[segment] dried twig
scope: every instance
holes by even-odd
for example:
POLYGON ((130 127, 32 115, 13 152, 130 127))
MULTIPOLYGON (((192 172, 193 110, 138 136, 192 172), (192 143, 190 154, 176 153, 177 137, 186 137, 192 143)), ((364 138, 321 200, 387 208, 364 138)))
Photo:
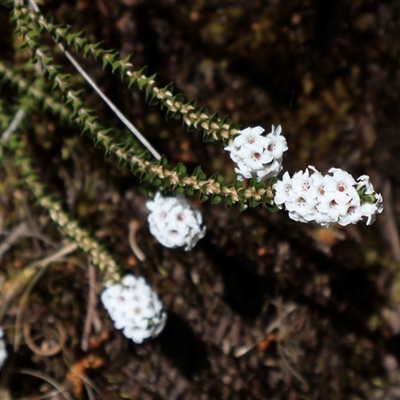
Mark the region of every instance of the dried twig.
POLYGON ((89 349, 89 341, 94 314, 96 308, 97 302, 96 283, 96 279, 95 268, 89 261, 88 266, 89 288, 88 304, 87 313, 85 321, 83 333, 81 343, 81 347, 83 351, 87 352, 89 349))
POLYGON ((25 368, 23 368, 16 371, 18 373, 33 376, 43 380, 47 382, 52 386, 56 388, 59 394, 63 395, 67 400, 73 400, 72 395, 71 397, 69 393, 67 393, 68 390, 55 380, 51 377, 46 374, 33 370, 25 368))
POLYGON ((19 109, 17 113, 15 115, 13 119, 8 127, 3 133, 1 137, 2 140, 7 141, 11 135, 19 126, 22 120, 25 116, 25 110, 21 109, 19 109))
POLYGON ((27 345, 34 353, 38 355, 47 357, 52 356, 60 352, 64 346, 67 338, 66 332, 64 328, 60 322, 56 320, 55 325, 59 334, 57 335, 59 339, 59 343, 55 346, 51 348, 47 349, 42 348, 36 345, 33 340, 30 333, 31 332, 31 328, 29 323, 25 323, 23 330, 25 341, 27 345))
MULTIPOLYGON (((52 262, 58 260, 65 255, 77 249, 79 247, 74 243, 70 243, 55 253, 38 262, 33 263, 24 269, 21 281, 18 286, 18 294, 28 283, 28 285, 21 299, 16 318, 16 332, 21 330, 17 329, 21 326, 22 312, 23 305, 27 302, 30 293, 37 282, 45 272, 47 266, 52 262), (32 279, 32 277, 38 267, 40 268, 32 279)), ((14 351, 18 351, 20 343, 20 336, 16 333, 14 342, 14 351)), ((2 308, 0 314, 0 320, 4 313, 7 305, 11 299, 8 296, 8 302, 2 305, 2 308)))
POLYGON ((132 251, 135 255, 140 261, 144 261, 146 260, 146 256, 145 255, 139 247, 136 240, 136 233, 140 226, 137 220, 131 220, 129 224, 129 243, 132 250, 132 251))
POLYGON ((3 257, 3 256, 21 236, 26 236, 27 230, 28 228, 26 223, 22 221, 17 227, 13 229, 9 235, 5 240, 0 246, 0 262, 3 257))
POLYGON ((396 222, 396 218, 393 207, 392 192, 392 188, 391 183, 388 179, 384 180, 382 189, 383 197, 385 200, 385 216, 384 227, 383 231, 386 239, 389 243, 394 257, 397 263, 400 264, 400 242, 399 235, 396 222))

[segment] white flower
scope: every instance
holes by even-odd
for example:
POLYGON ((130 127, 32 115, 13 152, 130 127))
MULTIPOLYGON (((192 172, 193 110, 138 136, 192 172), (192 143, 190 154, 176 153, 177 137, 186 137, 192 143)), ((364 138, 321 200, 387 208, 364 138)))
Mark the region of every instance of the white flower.
POLYGON ((143 277, 136 278, 134 275, 127 275, 118 283, 108 286, 103 292, 101 296, 101 301, 108 312, 117 329, 122 329, 125 336, 131 339, 136 343, 141 343, 144 339, 157 336, 162 330, 166 321, 166 315, 161 302, 158 297, 152 290, 143 277))
POLYGON ((2 328, 0 328, 0 370, 1 370, 4 363, 8 356, 6 345, 4 338, 4 332, 2 328))
POLYGON ((257 146, 265 147, 266 142, 266 138, 260 135, 265 131, 262 127, 258 126, 253 128, 249 127, 239 133, 241 134, 234 139, 234 143, 235 147, 239 148, 243 146, 250 148, 257 146))
POLYGON ((293 197, 292 182, 292 181, 288 172, 285 172, 283 176, 281 182, 279 179, 277 182, 274 187, 274 188, 276 192, 274 200, 278 207, 282 208, 282 205, 288 201, 293 197))
POLYGON ((230 158, 238 165, 235 169, 238 181, 244 178, 250 179, 256 176, 259 180, 268 179, 278 175, 282 168, 282 153, 288 149, 286 139, 281 134, 281 128, 279 125, 276 129, 273 125, 271 131, 266 137, 262 136, 264 129, 258 126, 253 128, 247 128, 243 130, 236 136, 231 145, 225 147, 224 150, 230 152, 230 158))
POLYGON ((267 140, 266 149, 275 159, 281 159, 284 152, 288 150, 287 142, 285 138, 281 134, 282 130, 280 125, 276 129, 273 125, 272 128, 271 133, 267 135, 266 140, 267 140))
POLYGON ((294 193, 294 194, 291 200, 285 203, 285 208, 290 212, 293 217, 297 214, 299 219, 303 220, 308 222, 314 219, 315 207, 317 203, 316 199, 307 198, 304 194, 300 193, 294 193))
POLYGON ((358 190, 362 188, 363 187, 365 187, 365 194, 369 195, 374 193, 374 189, 370 181, 370 180, 369 176, 365 175, 361 175, 357 180, 358 184, 357 182, 356 189, 358 190))
POLYGON ((381 194, 374 193, 375 197, 375 203, 374 203, 376 207, 377 211, 377 213, 381 213, 382 212, 384 208, 383 203, 383 199, 381 194))
POLYGON ((350 206, 345 203, 345 199, 340 196, 339 203, 334 199, 328 202, 319 203, 316 208, 320 213, 325 215, 327 219, 327 225, 334 223, 339 222, 339 219, 347 214, 350 206))
POLYGON ((232 160, 236 163, 238 163, 241 159, 240 155, 239 154, 240 146, 235 146, 234 142, 233 144, 225 147, 224 149, 225 151, 229 151, 231 153, 230 156, 232 160))
POLYGON ((335 223, 343 225, 354 224, 366 217, 368 226, 375 221, 376 214, 382 212, 383 208, 381 195, 375 192, 368 176, 361 176, 356 182, 350 174, 338 168, 333 168, 328 171, 333 175, 323 175, 312 166, 308 167, 315 172, 310 176, 308 170, 296 172, 291 179, 287 172, 283 175, 283 179, 274 185, 276 205, 280 208, 284 206, 289 213, 289 217, 295 221, 306 222, 314 221, 323 226, 328 227, 335 223), (357 191, 362 188, 366 188, 360 198, 357 191))
POLYGON ((147 208, 152 211, 149 215, 149 222, 161 227, 162 226, 166 226, 168 223, 168 215, 172 208, 176 207, 177 201, 173 197, 165 198, 160 195, 159 191, 155 196, 153 200, 146 203, 147 208))
POLYGON ((205 234, 205 227, 203 227, 201 213, 197 210, 193 209, 188 201, 184 196, 168 197, 164 197, 158 192, 153 200, 146 203, 146 205, 151 212, 148 217, 149 228, 151 232, 162 245, 169 248, 182 247, 186 250, 191 250, 205 234))
POLYGON ((332 168, 328 171, 333 174, 333 178, 337 185, 337 189, 335 197, 335 200, 339 202, 345 202, 348 195, 350 198, 358 197, 355 187, 356 183, 353 177, 348 173, 340 169, 336 168, 332 168))
POLYGON ((241 156, 242 160, 246 160, 246 166, 251 170, 258 170, 263 169, 264 164, 267 164, 273 160, 273 155, 265 151, 263 147, 258 145, 250 148, 245 147, 245 146, 240 149, 239 154, 241 156))
MULTIPOLYGON (((317 198, 317 191, 315 187, 312 179, 309 175, 309 171, 306 169, 303 173, 299 172, 294 175, 292 179, 292 189, 294 193, 299 194, 312 202, 317 198)), ((314 206, 317 203, 315 202, 314 206)))
POLYGON ((238 162, 238 168, 235 168, 234 170, 237 175, 237 180, 242 181, 244 177, 245 178, 250 179, 252 176, 251 171, 243 162, 239 161, 238 162))
POLYGON ((363 214, 362 211, 362 207, 355 207, 351 206, 348 210, 346 214, 347 215, 342 216, 338 222, 340 225, 345 226, 349 224, 355 224, 362 219, 363 214))
POLYGON ((317 192, 317 196, 318 202, 322 203, 325 202, 329 202, 334 199, 337 186, 336 182, 331 175, 326 175, 324 176, 312 166, 309 166, 310 169, 314 171, 312 178, 314 186, 317 192))
POLYGON ((278 175, 282 169, 282 159, 275 159, 269 164, 264 166, 263 170, 257 171, 257 176, 261 179, 269 179, 274 177, 278 175))

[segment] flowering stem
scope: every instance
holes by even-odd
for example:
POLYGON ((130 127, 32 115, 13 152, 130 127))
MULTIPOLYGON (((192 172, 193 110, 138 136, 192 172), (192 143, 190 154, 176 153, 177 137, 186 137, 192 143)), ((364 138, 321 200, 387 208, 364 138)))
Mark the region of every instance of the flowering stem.
MULTIPOLYGON (((78 52, 83 52, 84 56, 91 54, 97 59, 101 59, 104 67, 108 65, 112 68, 113 73, 120 72, 122 80, 127 79, 129 86, 136 84, 139 89, 146 92, 146 98, 150 105, 154 105, 160 103, 162 108, 167 108, 167 117, 183 119, 184 123, 188 129, 193 128, 202 130, 206 141, 222 140, 224 145, 228 144, 231 140, 239 131, 239 126, 226 117, 222 120, 218 118, 215 114, 210 116, 206 107, 196 110, 196 101, 186 102, 182 94, 172 95, 172 89, 173 85, 169 84, 163 88, 160 88, 155 80, 155 75, 148 77, 145 73, 145 68, 136 71, 128 61, 129 57, 123 60, 118 60, 120 56, 118 52, 114 50, 106 50, 102 48, 100 43, 89 43, 81 32, 76 34, 71 33, 71 27, 67 25, 57 26, 46 20, 40 13, 35 3, 31 1, 30 3, 35 6, 35 12, 30 11, 26 6, 20 6, 14 9, 14 19, 18 21, 18 19, 24 18, 37 25, 39 31, 48 31, 57 43, 62 45, 62 40, 69 45, 73 45, 78 52)), ((68 53, 67 58, 73 57, 68 53)))
MULTIPOLYGON (((118 108, 103 92, 97 85, 80 65, 74 57, 67 51, 62 43, 55 40, 58 46, 71 63, 77 70, 86 81, 92 87, 123 123, 133 134, 149 151, 155 159, 159 160, 161 156, 140 132, 123 114, 118 108)), ((29 1, 29 4, 31 7, 37 14, 29 14, 29 18, 30 18, 32 22, 42 22, 46 28, 48 26, 37 5, 34 1, 29 1), (39 17, 34 19, 32 17, 34 15, 39 17)))
POLYGON ((140 173, 143 179, 147 179, 159 186, 166 188, 171 188, 177 193, 185 192, 190 195, 200 191, 202 201, 211 198, 212 203, 217 203, 223 200, 229 205, 237 203, 242 211, 248 204, 256 206, 263 203, 270 206, 274 206, 272 190, 259 183, 251 185, 245 190, 242 183, 237 181, 233 184, 226 184, 219 173, 208 179, 199 167, 190 177, 186 172, 186 168, 181 164, 173 169, 167 167, 165 157, 157 162, 146 161, 146 154, 139 154, 133 150, 127 150, 125 146, 116 143, 110 136, 111 132, 100 125, 90 111, 82 106, 83 102, 79 97, 79 92, 73 90, 67 80, 65 75, 60 74, 55 66, 51 57, 42 49, 34 47, 34 56, 42 61, 44 70, 54 79, 55 86, 64 93, 67 104, 62 104, 56 101, 50 96, 46 95, 44 91, 46 88, 40 78, 36 79, 33 84, 24 79, 22 75, 15 72, 0 62, 0 74, 6 77, 11 83, 18 84, 21 91, 29 94, 28 99, 36 102, 41 100, 46 107, 68 120, 72 120, 77 117, 77 122, 86 130, 92 133, 96 144, 101 144, 106 148, 106 152, 114 154, 122 164, 128 164, 134 173, 140 173))
POLYGON ((80 227, 78 222, 70 217, 62 208, 61 203, 52 198, 51 196, 46 194, 44 185, 40 182, 40 178, 33 169, 31 159, 26 155, 27 151, 26 146, 23 142, 17 135, 13 135, 7 142, 3 142, 3 146, 8 148, 14 152, 16 162, 21 172, 25 184, 37 200, 39 205, 46 209, 52 219, 70 239, 74 241, 83 252, 91 256, 94 265, 98 267, 103 276, 103 281, 106 286, 120 280, 122 268, 116 262, 113 258, 87 231, 80 227))

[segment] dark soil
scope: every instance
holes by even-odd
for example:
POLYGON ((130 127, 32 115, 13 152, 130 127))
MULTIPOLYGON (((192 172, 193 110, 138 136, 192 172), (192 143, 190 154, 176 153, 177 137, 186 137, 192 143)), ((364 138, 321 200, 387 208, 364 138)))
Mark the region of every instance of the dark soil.
MULTIPOLYGON (((222 205, 200 204, 207 228, 207 235, 191 252, 161 247, 147 230, 146 186, 126 168, 121 168, 74 125, 63 123, 48 112, 34 111, 23 128, 38 172, 53 195, 100 240, 129 272, 143 274, 162 300, 168 313, 167 327, 158 338, 137 346, 115 330, 100 302, 89 302, 90 264, 85 255, 75 252, 56 259, 25 282, 22 272, 34 262, 52 255, 68 243, 18 180, 18 171, 11 157, 0 170, 0 232, 5 242, 21 223, 23 232, 1 257, 0 270, 3 320, 10 356, 1 373, 0 399, 36 399, 55 391, 55 381, 67 390, 49 398, 106 399, 353 399, 400 399, 400 249, 398 237, 400 178, 400 9, 398 1, 198 1, 189 2, 159 1, 60 0, 41 4, 44 13, 52 13, 55 23, 70 23, 76 31, 84 29, 92 42, 104 41, 107 48, 116 48, 137 67, 148 66, 149 74, 157 72, 160 84, 174 83, 175 93, 181 93, 245 127, 281 125, 289 146, 283 165, 291 174, 312 164, 325 174, 332 167, 341 167, 356 176, 369 174, 376 190, 383 193, 385 209, 371 228, 364 225, 326 228, 295 223, 283 212, 272 214, 264 209, 228 210, 222 205), (136 261, 128 242, 129 221, 139 220, 138 244, 147 256, 145 262, 136 261), (46 352, 59 343, 63 334, 66 342, 57 354, 48 356, 46 352), (93 323, 89 334, 84 328, 89 309, 93 323)), ((90 75, 172 165, 183 161, 190 172, 200 164, 208 175, 218 171, 233 180, 233 165, 219 143, 203 143, 200 131, 186 132, 180 121, 166 120, 163 111, 147 105, 143 93, 127 87, 108 70, 102 72, 101 63, 90 58, 80 60, 90 75)), ((105 127, 123 127, 57 50, 57 62, 72 74, 71 81, 85 90, 85 106, 94 109, 105 127)), ((13 36, 8 8, 0 6, 1 58, 17 65, 24 56, 13 36)), ((5 84, 2 96, 17 96, 5 84)), ((96 293, 101 292, 100 275, 96 274, 96 293)), ((42 42, 54 46, 46 34, 42 42)))

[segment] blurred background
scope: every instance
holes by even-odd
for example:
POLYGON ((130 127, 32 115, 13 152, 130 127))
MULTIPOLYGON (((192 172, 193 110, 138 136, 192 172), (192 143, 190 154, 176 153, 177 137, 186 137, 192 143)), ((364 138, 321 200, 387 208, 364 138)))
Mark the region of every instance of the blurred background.
MULTIPOLYGON (((2 371, 0 390, 12 398, 31 399, 50 394, 63 399, 46 377, 54 379, 77 399, 400 399, 400 249, 398 231, 400 206, 399 107, 400 77, 400 2, 364 0, 326 2, 321 0, 289 1, 154 1, 60 0, 40 3, 43 14, 52 13, 55 23, 68 23, 76 32, 84 29, 90 42, 103 41, 106 48, 115 48, 137 68, 147 65, 149 74, 157 73, 160 84, 174 83, 174 91, 223 116, 227 115, 243 127, 262 125, 268 133, 271 125, 281 125, 289 146, 282 166, 291 174, 312 164, 324 174, 332 167, 342 168, 357 177, 368 173, 377 192, 383 193, 385 209, 372 227, 356 226, 323 228, 292 222, 283 211, 272 215, 264 209, 249 209, 244 212, 193 200, 202 210, 208 234, 191 252, 162 248, 148 232, 146 203, 149 188, 111 158, 106 158, 74 124, 60 123, 56 115, 38 110, 31 113, 24 129, 38 173, 56 198, 111 251, 127 271, 144 275, 162 300, 170 317, 161 336, 140 346, 132 343, 113 327, 100 303, 89 299, 89 287, 100 294, 101 288, 85 256, 75 252, 55 259, 21 287, 20 276, 30 263, 55 254, 66 242, 41 208, 37 207, 28 192, 18 184, 18 172, 11 157, 0 169, 0 226, 3 245, 18 228, 19 236, 0 253, 3 323, 11 356, 2 371), (137 222, 136 239, 147 260, 139 263, 130 249, 129 222, 137 222), (48 355, 48 349, 60 345, 57 354, 48 355), (84 329, 90 311, 91 329, 84 329)), ((233 164, 219 142, 203 144, 201 131, 186 132, 180 121, 166 120, 164 112, 146 104, 144 94, 127 86, 92 58, 79 58, 84 68, 172 166, 181 161, 192 171, 199 164, 208 175, 219 171, 229 180, 234 180, 233 164)), ((84 90, 85 107, 94 109, 103 125, 123 129, 117 119, 75 72, 57 48, 53 50, 57 61, 71 75, 71 83, 84 90)), ((27 50, 19 50, 7 8, 0 6, 0 58, 17 68, 26 60, 27 50)), ((3 83, 1 96, 14 104, 19 92, 3 83)), ((43 44, 53 47, 51 39, 43 34, 43 44)))

